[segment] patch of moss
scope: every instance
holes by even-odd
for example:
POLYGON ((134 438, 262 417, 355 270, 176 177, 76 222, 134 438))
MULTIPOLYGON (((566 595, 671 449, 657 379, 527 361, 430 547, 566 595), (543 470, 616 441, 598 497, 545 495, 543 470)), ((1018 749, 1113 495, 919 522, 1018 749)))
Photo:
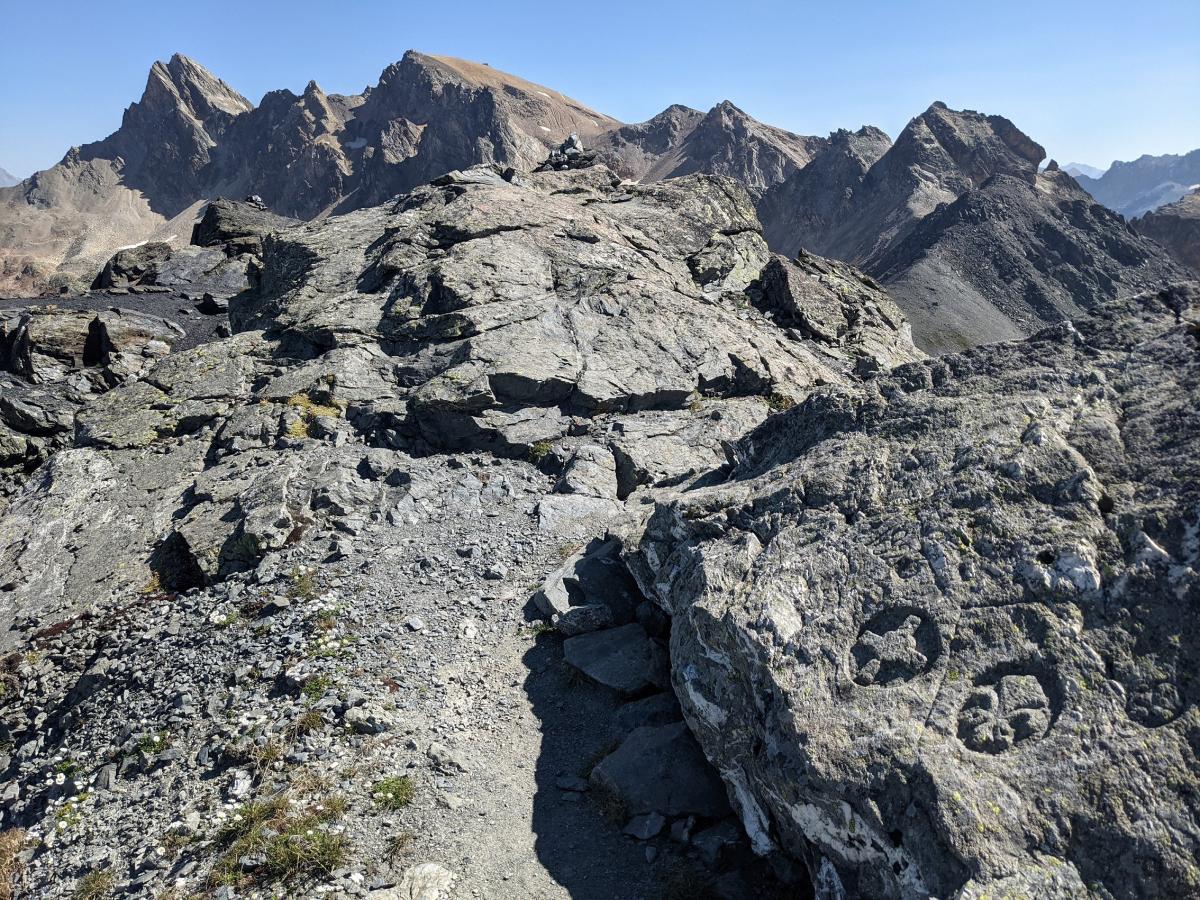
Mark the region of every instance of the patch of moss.
POLYGON ((386 778, 376 783, 373 788, 372 795, 377 805, 392 811, 399 810, 411 804, 415 793, 415 787, 411 778, 405 775, 386 778))
POLYGON ((540 441, 531 445, 526 456, 530 462, 535 465, 540 465, 543 460, 550 455, 553 449, 553 441, 540 441))

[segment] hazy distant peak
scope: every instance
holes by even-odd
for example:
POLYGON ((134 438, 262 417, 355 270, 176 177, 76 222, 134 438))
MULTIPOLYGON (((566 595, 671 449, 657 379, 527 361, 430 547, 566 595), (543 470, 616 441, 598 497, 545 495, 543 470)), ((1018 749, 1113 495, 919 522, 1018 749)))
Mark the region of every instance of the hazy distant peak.
POLYGON ((1072 162, 1061 167, 1066 173, 1074 177, 1082 175, 1090 178, 1097 179, 1101 177, 1106 170, 1101 168, 1082 163, 1072 162))
POLYGON ((0 187, 8 187, 19 183, 19 179, 14 176, 6 170, 0 167, 0 187))

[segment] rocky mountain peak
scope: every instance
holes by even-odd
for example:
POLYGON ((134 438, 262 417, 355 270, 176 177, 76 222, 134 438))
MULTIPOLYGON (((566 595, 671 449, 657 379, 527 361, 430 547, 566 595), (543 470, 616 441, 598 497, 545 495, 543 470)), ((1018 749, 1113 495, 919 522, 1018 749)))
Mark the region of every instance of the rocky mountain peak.
POLYGON ((166 64, 158 60, 152 65, 142 99, 135 105, 150 109, 179 109, 203 123, 218 123, 253 109, 253 104, 239 93, 196 61, 177 53, 166 64))
POLYGON ((906 151, 907 162, 930 168, 935 174, 953 179, 960 174, 977 186, 993 175, 1001 172, 1026 177, 1029 181, 1046 155, 1045 150, 1016 127, 1010 120, 998 115, 987 115, 971 110, 953 110, 939 100, 909 123, 896 142, 897 149, 906 151))

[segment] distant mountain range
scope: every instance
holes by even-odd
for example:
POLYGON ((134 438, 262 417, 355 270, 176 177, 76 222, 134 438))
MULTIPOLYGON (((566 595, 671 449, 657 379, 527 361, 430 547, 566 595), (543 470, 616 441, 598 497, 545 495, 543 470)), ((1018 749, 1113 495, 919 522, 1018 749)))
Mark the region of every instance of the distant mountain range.
POLYGON ((1095 179, 1100 178, 1106 170, 1086 164, 1078 163, 1067 163, 1061 167, 1064 172, 1073 177, 1083 175, 1095 179))
POLYGON ((8 187, 17 184, 20 180, 0 166, 0 187, 8 187))
POLYGON ((884 283, 913 322, 914 335, 924 349, 937 352, 1024 334, 1117 295, 1161 283, 1181 273, 1158 245, 1141 237, 1089 197, 1055 164, 1039 175, 1044 149, 1003 117, 933 105, 910 122, 895 142, 871 125, 822 137, 798 135, 757 121, 727 100, 704 112, 675 104, 645 123, 624 124, 553 90, 477 63, 409 51, 360 96, 327 94, 312 81, 299 96, 287 90, 270 92, 256 106, 196 62, 178 55, 152 66, 143 97, 126 109, 120 129, 101 141, 70 150, 59 164, 0 192, 0 294, 86 287, 115 248, 149 240, 184 243, 207 199, 257 194, 276 213, 306 220, 375 205, 450 171, 485 162, 528 172, 572 132, 621 178, 647 183, 698 172, 726 176, 742 184, 754 202, 771 248, 791 256, 805 250, 853 262, 884 283))
POLYGON ((1092 177, 1086 172, 1076 175, 1076 179, 1085 190, 1102 203, 1130 219, 1182 198, 1200 185, 1200 148, 1184 155, 1143 156, 1131 162, 1115 162, 1101 177, 1092 177))

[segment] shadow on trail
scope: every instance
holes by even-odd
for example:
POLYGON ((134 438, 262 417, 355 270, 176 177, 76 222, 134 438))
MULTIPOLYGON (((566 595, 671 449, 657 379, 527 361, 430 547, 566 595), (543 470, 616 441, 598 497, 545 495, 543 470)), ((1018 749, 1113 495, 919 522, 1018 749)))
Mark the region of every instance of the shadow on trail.
POLYGON ((661 866, 647 861, 646 846, 621 834, 621 825, 607 820, 587 793, 564 790, 556 785, 564 778, 586 778, 592 766, 613 748, 619 735, 614 719, 620 701, 612 690, 571 675, 562 658, 562 639, 555 634, 543 634, 523 658, 528 671, 524 686, 540 723, 542 741, 535 772, 536 784, 532 825, 536 837, 535 846, 539 861, 574 900, 657 900, 663 895, 661 866))

